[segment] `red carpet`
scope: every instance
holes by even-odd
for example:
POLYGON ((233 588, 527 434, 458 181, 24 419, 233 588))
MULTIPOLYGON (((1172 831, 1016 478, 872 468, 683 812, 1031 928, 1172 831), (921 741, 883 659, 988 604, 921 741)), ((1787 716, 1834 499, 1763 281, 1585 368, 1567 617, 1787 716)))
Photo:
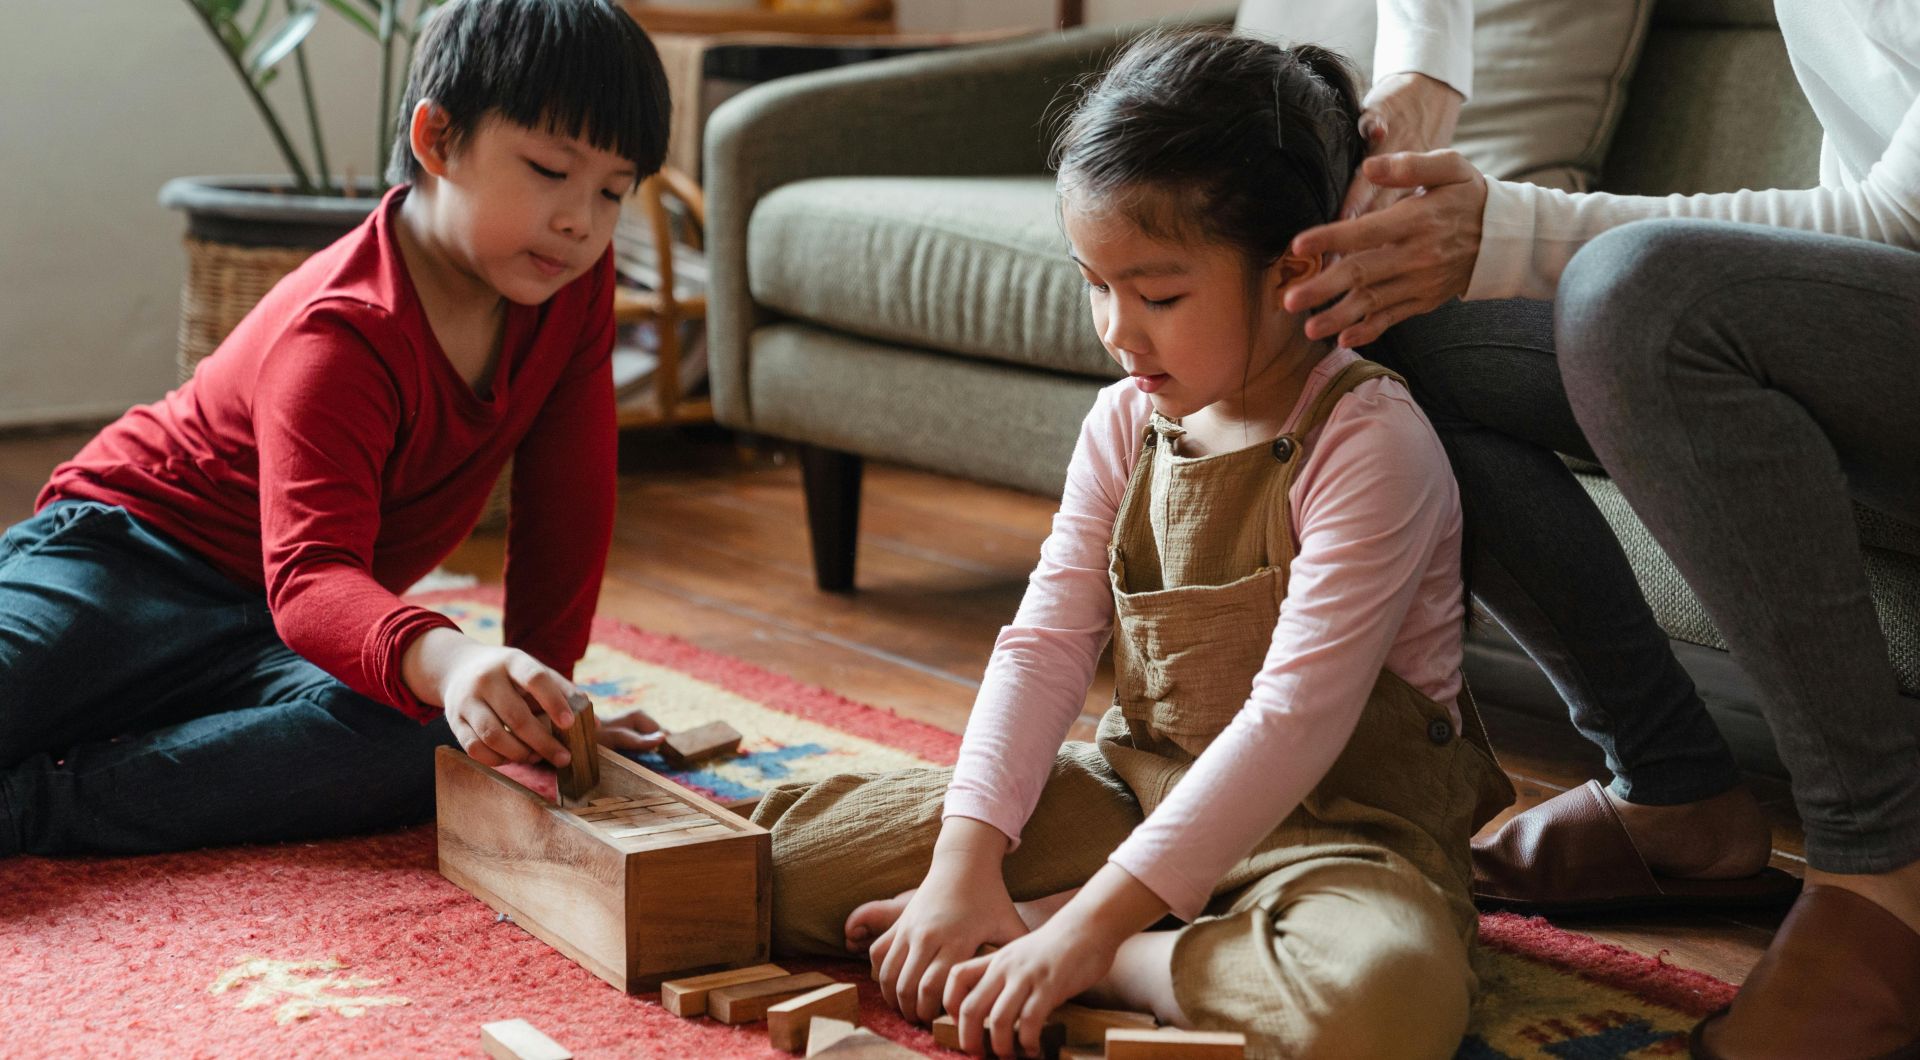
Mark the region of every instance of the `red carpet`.
MULTIPOLYGON (((0 997, 5 1000, 6 1033, 0 1056, 200 1056, 477 1055, 481 1023, 524 1017, 580 1056, 777 1057, 760 1024, 737 1029, 665 1014, 654 997, 621 994, 439 877, 431 826, 382 836, 138 858, 16 859, 0 863, 0 997)), ((1692 1016, 1725 1002, 1731 986, 1515 916, 1486 919, 1487 992, 1463 1057, 1666 1055, 1692 1016)), ((769 721, 736 727, 759 734, 738 769, 687 778, 722 795, 760 779, 803 778, 878 754, 919 761, 950 761, 957 737, 677 642, 601 621, 583 679, 600 683, 599 700, 672 698, 668 670, 737 719, 750 699, 769 721)), ((801 964, 862 984, 863 1021, 889 1037, 933 1054, 930 1035, 885 1012, 860 963, 801 964)), ((486 622, 492 600, 467 592, 458 603, 439 601, 471 628, 486 622)))

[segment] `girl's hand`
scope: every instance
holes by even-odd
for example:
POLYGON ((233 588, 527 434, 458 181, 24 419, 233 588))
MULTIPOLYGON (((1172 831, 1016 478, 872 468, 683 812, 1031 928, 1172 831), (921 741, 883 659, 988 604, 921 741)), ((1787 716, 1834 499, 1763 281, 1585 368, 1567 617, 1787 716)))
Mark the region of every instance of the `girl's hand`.
MULTIPOLYGON (((1451 143, 1464 97, 1449 85, 1419 72, 1402 72, 1379 80, 1368 93, 1358 125, 1368 145, 1368 156, 1446 149, 1451 143)), ((1339 217, 1349 219, 1377 211, 1412 193, 1409 189, 1377 187, 1363 172, 1355 173, 1339 217)))
POLYGON ((644 710, 636 709, 627 713, 599 720, 597 735, 600 744, 616 750, 628 752, 645 752, 655 750, 668 735, 644 710))
MULTIPOLYGON (((886 1001, 909 1018, 928 1023, 941 1013, 940 1001, 950 967, 975 955, 983 944, 1007 942, 1027 931, 1010 897, 1003 878, 1003 862, 1011 840, 996 827, 971 818, 951 817, 943 822, 928 872, 920 887, 908 896, 904 908, 867 948, 872 972, 886 1001)), ((870 903, 851 914, 845 927, 850 950, 857 950, 871 933, 870 923, 889 914, 884 903, 870 903)))
POLYGON ((1309 318, 1304 331, 1310 340, 1337 335, 1339 345, 1355 349, 1373 341, 1395 323, 1426 312, 1466 293, 1480 248, 1487 189, 1485 178, 1463 156, 1452 150, 1369 157, 1361 171, 1378 186, 1420 191, 1378 212, 1309 229, 1294 238, 1292 252, 1308 258, 1337 255, 1335 262, 1287 291, 1283 305, 1289 312, 1302 313, 1338 298, 1337 303, 1309 318))
POLYGON ((1103 932, 1077 929, 1068 923, 1065 912, 994 953, 958 964, 949 975, 943 1000, 946 1010, 954 1015, 963 1051, 981 1056, 988 1050, 999 1057, 1041 1056, 1040 1033, 1049 1016, 1063 1004, 1097 984, 1110 970, 1119 944, 1103 932))

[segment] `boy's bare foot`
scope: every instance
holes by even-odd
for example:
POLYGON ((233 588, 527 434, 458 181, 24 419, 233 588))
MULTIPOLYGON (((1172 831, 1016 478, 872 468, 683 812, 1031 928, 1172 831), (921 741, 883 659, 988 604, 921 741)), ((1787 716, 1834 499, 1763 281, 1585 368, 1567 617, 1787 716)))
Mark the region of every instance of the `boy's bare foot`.
POLYGON ((1607 789, 1606 795, 1650 869, 1657 875, 1682 879, 1736 879, 1751 876, 1766 868, 1771 854, 1771 829, 1754 795, 1743 785, 1707 799, 1679 805, 1651 806, 1628 803, 1607 789))

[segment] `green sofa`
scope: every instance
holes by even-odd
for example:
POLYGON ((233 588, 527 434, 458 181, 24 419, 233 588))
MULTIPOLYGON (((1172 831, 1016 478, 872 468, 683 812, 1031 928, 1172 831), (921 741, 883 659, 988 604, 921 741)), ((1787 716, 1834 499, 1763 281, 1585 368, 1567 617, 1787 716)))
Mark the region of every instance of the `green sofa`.
MULTIPOLYGON (((1057 496, 1079 422, 1098 388, 1118 376, 1089 325, 1078 275, 1066 257, 1046 163, 1046 129, 1067 85, 1094 70, 1131 29, 1091 28, 987 47, 890 60, 784 80, 751 90, 717 110, 706 130, 712 386, 717 416, 730 427, 800 443, 818 580, 823 590, 851 590, 862 460, 872 457, 1057 496)), ((1814 184, 1820 131, 1794 80, 1768 0, 1657 0, 1599 183, 1606 190, 1643 194, 1814 184)), ((1580 475, 1621 538, 1656 614, 1745 762, 1763 771, 1780 771, 1752 689, 1685 583, 1603 474, 1580 475)), ((1861 511, 1871 581, 1904 691, 1920 697, 1920 531, 1861 511)), ((1488 621, 1469 644, 1469 675, 1483 699, 1553 717, 1565 716, 1560 701, 1526 657, 1488 621)))

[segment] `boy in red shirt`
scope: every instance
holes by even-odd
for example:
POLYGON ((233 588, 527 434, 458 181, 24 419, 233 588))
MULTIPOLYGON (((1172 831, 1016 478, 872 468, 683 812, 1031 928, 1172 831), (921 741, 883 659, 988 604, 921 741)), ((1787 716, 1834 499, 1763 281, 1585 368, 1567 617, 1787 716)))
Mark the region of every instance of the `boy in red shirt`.
MULTIPOLYGON (((55 471, 31 518, 0 537, 0 853, 135 852, 346 833, 419 820, 432 813, 432 750, 456 742, 482 763, 568 761, 567 750, 539 719, 570 726, 571 668, 584 652, 610 541, 615 483, 611 235, 625 195, 662 164, 669 126, 665 76, 647 35, 607 0, 454 0, 434 13, 416 54, 401 116, 410 123, 389 172, 397 184, 365 223, 282 280, 179 390, 126 414, 55 471), (503 648, 470 640, 446 617, 398 598, 466 536, 509 457, 514 459, 503 648)), ((657 726, 638 712, 602 726, 603 742, 634 750, 658 743, 657 726)))

